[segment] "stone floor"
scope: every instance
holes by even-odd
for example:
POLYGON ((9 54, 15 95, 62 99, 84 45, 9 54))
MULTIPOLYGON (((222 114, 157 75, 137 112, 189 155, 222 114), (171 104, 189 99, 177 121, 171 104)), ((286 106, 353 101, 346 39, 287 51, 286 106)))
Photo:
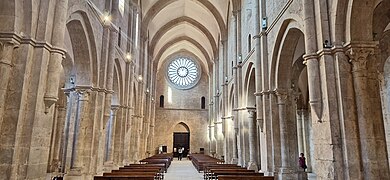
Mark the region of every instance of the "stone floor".
POLYGON ((172 161, 167 173, 165 173, 165 175, 164 180, 202 180, 203 178, 203 173, 198 173, 194 166, 193 166, 192 162, 188 160, 183 158, 183 160, 181 161, 177 161, 179 160, 175 159, 172 161))
MULTIPOLYGON (((192 162, 184 158, 183 159, 181 162, 176 159, 173 160, 170 167, 169 167, 168 171, 165 175, 164 180, 203 180, 203 173, 198 173, 194 166, 193 166, 192 162)), ((316 176, 312 173, 308 173, 308 180, 316 180, 316 176)))

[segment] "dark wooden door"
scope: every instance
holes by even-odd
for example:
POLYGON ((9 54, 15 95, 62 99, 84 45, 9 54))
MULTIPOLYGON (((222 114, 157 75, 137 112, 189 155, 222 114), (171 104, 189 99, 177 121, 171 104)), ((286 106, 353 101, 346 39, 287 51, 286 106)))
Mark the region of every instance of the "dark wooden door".
POLYGON ((178 152, 177 151, 180 147, 184 147, 183 156, 184 158, 188 153, 188 151, 190 147, 190 134, 187 132, 174 132, 173 137, 173 153, 176 158, 178 156, 178 152), (176 147, 176 152, 175 150, 176 147))

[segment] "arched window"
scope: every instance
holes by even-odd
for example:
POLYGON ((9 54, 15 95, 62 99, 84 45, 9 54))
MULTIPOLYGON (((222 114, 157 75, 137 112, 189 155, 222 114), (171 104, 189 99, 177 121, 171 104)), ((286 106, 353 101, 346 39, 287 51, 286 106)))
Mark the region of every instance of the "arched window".
POLYGON ((189 57, 180 57, 173 59, 168 65, 167 70, 167 74, 168 82, 176 88, 179 89, 189 89, 195 86, 199 80, 200 78, 200 67, 196 61, 189 57))
POLYGON ((164 96, 162 94, 160 97, 160 107, 162 107, 163 109, 164 105, 164 96))
POLYGON ((252 48, 251 45, 251 40, 252 38, 250 33, 248 36, 248 54, 250 52, 252 48))
POLYGON ((201 97, 201 109, 205 109, 205 97, 203 97, 205 96, 201 97))

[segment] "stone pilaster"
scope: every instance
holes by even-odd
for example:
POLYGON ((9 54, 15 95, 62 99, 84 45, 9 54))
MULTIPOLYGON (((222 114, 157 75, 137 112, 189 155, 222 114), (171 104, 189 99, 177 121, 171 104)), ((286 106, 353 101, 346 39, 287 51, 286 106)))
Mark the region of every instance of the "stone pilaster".
POLYGON ((51 143, 50 157, 49 166, 50 166, 49 171, 52 172, 60 173, 62 169, 62 161, 63 161, 61 152, 64 150, 63 141, 65 140, 64 133, 64 128, 66 117, 66 112, 67 110, 66 105, 56 105, 56 110, 53 117, 54 121, 52 138, 51 143))
POLYGON ((278 100, 278 108, 280 124, 280 132, 281 154, 281 167, 279 170, 278 179, 282 180, 287 179, 298 179, 298 175, 291 166, 291 163, 289 157, 289 153, 290 149, 288 141, 289 141, 287 110, 286 104, 288 99, 288 94, 287 90, 279 89, 278 88, 275 92, 277 96, 278 100))
POLYGON ((107 148, 106 152, 105 156, 106 155, 104 164, 107 168, 107 166, 112 167, 114 163, 114 152, 116 132, 117 118, 117 113, 119 109, 119 105, 112 105, 111 108, 111 119, 110 117, 111 122, 109 122, 109 129, 107 129, 109 133, 107 135, 108 137, 107 142, 108 140, 107 144, 106 148, 107 148))
POLYGON ((74 128, 73 141, 70 166, 70 170, 69 175, 72 176, 80 176, 85 173, 86 169, 85 170, 84 163, 85 163, 83 159, 86 155, 83 153, 85 146, 84 148, 85 134, 85 128, 89 126, 87 123, 89 106, 88 104, 89 102, 89 95, 90 91, 87 87, 83 88, 76 88, 77 100, 76 116, 75 119, 74 127, 70 127, 70 128, 74 128))
POLYGON ((256 158, 257 158, 256 147, 256 134, 257 136, 255 122, 256 112, 256 108, 248 107, 247 109, 249 114, 248 119, 249 137, 249 160, 247 168, 251 170, 253 170, 257 171, 258 169, 256 158))
MULTIPOLYGON (((112 3, 111 16, 112 22, 109 24, 107 24, 109 29, 108 54, 107 59, 102 58, 102 61, 105 61, 105 64, 107 64, 106 74, 105 75, 106 79, 105 84, 105 88, 107 89, 107 93, 105 97, 103 116, 103 128, 102 135, 100 141, 101 144, 99 148, 105 147, 105 143, 107 138, 105 127, 110 118, 112 101, 113 93, 114 93, 113 88, 114 75, 115 53, 116 49, 115 47, 117 43, 118 37, 118 29, 117 31, 116 26, 118 23, 119 14, 118 5, 118 0, 113 0, 112 3)), ((98 156, 105 157, 105 154, 101 154, 98 156)), ((99 152, 108 153, 105 151, 101 151, 99 152)), ((104 164, 104 160, 100 163, 104 164)))
POLYGON ((318 56, 315 54, 306 54, 304 57, 305 60, 304 63, 307 67, 308 77, 309 97, 309 103, 314 116, 313 117, 319 122, 321 122, 322 114, 322 110, 321 89, 320 82, 319 69, 318 56))
POLYGON ((13 65, 14 66, 12 61, 14 48, 18 47, 18 43, 17 42, 12 40, 8 40, 4 41, 0 40, 0 75, 1 73, 0 80, 0 125, 2 125, 3 120, 4 106, 5 108, 7 90, 8 86, 8 82, 9 82, 12 69, 13 65))
POLYGON ((232 135, 233 133, 232 142, 232 158, 231 163, 233 164, 237 164, 238 162, 238 144, 237 140, 238 130, 238 112, 237 110, 233 110, 233 112, 235 115, 232 120, 233 120, 234 125, 233 126, 233 130, 232 135))
POLYGON ((232 21, 232 25, 234 28, 234 35, 233 33, 234 38, 234 42, 233 46, 236 47, 238 51, 235 51, 234 56, 233 78, 234 82, 233 87, 234 100, 233 109, 233 119, 232 146, 232 156, 231 163, 236 164, 238 163, 237 144, 238 121, 239 116, 238 118, 239 113, 236 109, 238 108, 239 100, 238 96, 239 96, 238 92, 239 84, 238 86, 238 81, 239 81, 237 73, 238 69, 238 64, 239 58, 242 58, 236 53, 240 52, 238 47, 238 36, 240 36, 238 33, 239 26, 238 25, 238 17, 240 13, 239 9, 232 12, 234 13, 233 14, 232 21))
POLYGON ((66 28, 66 19, 68 3, 68 0, 58 0, 56 5, 54 17, 53 31, 52 42, 53 47, 50 56, 47 73, 47 78, 46 89, 44 97, 45 109, 45 113, 47 113, 52 104, 56 103, 58 99, 58 91, 60 84, 60 77, 63 70, 62 65, 62 61, 65 51, 62 47, 64 43, 65 32, 66 28))

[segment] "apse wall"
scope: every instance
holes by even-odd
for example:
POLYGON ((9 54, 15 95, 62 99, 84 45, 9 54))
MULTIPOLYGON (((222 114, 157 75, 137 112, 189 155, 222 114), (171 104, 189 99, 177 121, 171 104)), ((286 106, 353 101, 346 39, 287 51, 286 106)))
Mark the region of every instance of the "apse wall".
POLYGON ((209 104, 208 95, 208 75, 203 71, 199 81, 192 89, 181 90, 174 87, 167 81, 165 68, 160 68, 156 77, 156 96, 155 131, 155 139, 154 144, 157 149, 159 145, 166 145, 169 153, 173 151, 173 135, 175 126, 179 123, 184 123, 189 127, 190 135, 190 149, 191 153, 198 152, 200 148, 204 148, 205 152, 208 152, 208 142, 209 144, 208 135, 208 108, 209 104), (205 96, 205 109, 201 109, 201 98, 205 96), (160 96, 164 95, 164 107, 160 107, 160 96))

